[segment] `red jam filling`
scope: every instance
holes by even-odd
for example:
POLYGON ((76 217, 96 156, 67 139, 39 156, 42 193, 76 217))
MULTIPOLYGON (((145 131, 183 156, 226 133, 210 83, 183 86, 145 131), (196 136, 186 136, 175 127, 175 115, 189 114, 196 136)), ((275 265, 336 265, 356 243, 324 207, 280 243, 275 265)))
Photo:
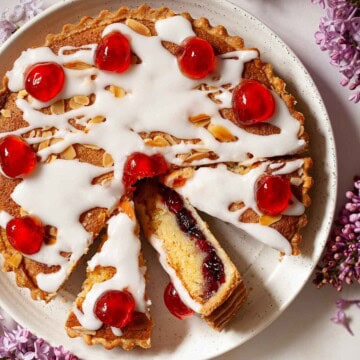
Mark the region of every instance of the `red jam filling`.
POLYGON ((178 64, 180 69, 183 73, 186 76, 193 79, 201 79, 205 77, 214 70, 215 66, 215 57, 214 50, 211 44, 207 41, 198 37, 189 37, 182 42, 179 49, 177 56, 178 64))
POLYGON ((180 195, 175 191, 162 185, 161 190, 162 196, 168 208, 176 217, 177 222, 181 230, 188 235, 195 243, 198 248, 206 255, 202 266, 202 270, 205 281, 205 290, 203 295, 204 299, 208 299, 217 292, 221 284, 225 282, 225 277, 224 266, 221 260, 216 253, 215 249, 210 242, 206 240, 204 233, 199 228, 196 221, 189 210, 185 207, 184 202, 180 195))
POLYGON ((168 165, 165 159, 161 154, 157 154, 150 156, 139 152, 135 152, 128 157, 124 166, 123 178, 122 180, 125 187, 128 191, 134 191, 134 186, 138 180, 146 178, 158 176, 166 173, 168 169, 168 165))
POLYGON ((20 218, 14 218, 7 223, 6 230, 6 234, 9 241, 13 248, 27 255, 31 255, 37 253, 40 249, 43 243, 45 232, 44 228, 41 222, 37 217, 33 216, 25 216, 20 218))
POLYGON ((167 286, 164 292, 164 300, 165 304, 172 315, 173 315, 179 319, 182 320, 194 314, 194 311, 190 309, 183 303, 178 294, 175 288, 171 282, 167 285, 167 286))
POLYGON ((121 33, 117 31, 114 31, 102 38, 97 47, 95 55, 95 64, 99 69, 113 72, 122 73, 126 71, 130 67, 131 59, 131 48, 128 39, 121 33))
POLYGON ((135 305, 135 301, 132 295, 126 291, 122 291, 112 290, 104 293, 96 302, 94 312, 97 318, 101 321, 106 325, 111 326, 118 328, 123 328, 131 322, 134 313, 135 305))
POLYGON ((232 107, 235 117, 235 121, 240 125, 246 126, 267 121, 272 117, 275 111, 275 100, 270 90, 263 84, 255 80, 244 80, 233 90, 232 101, 232 107))
POLYGON ((47 102, 51 100, 57 96, 63 88, 65 80, 65 76, 63 68, 58 64, 54 62, 44 62, 35 64, 28 69, 25 73, 25 88, 28 93, 34 98, 43 102, 47 102))
POLYGON ((268 215, 275 216, 280 214, 287 209, 291 201, 292 196, 291 187, 290 181, 286 178, 282 176, 266 175, 262 175, 257 181, 255 187, 255 192, 256 202, 259 210, 268 215))
POLYGON ((11 178, 24 177, 31 174, 35 170, 37 162, 36 152, 21 138, 17 136, 12 135, 8 135, 0 141, 0 165, 2 170, 5 175, 11 178))

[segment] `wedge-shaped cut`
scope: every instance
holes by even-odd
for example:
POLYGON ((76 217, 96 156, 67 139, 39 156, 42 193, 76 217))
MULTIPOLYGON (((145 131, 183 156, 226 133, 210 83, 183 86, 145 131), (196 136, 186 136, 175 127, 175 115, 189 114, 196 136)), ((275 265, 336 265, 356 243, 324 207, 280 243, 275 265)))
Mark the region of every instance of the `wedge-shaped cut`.
POLYGON ((137 346, 148 349, 151 345, 150 337, 153 324, 149 311, 149 302, 145 293, 145 275, 146 269, 140 246, 140 242, 138 237, 139 229, 135 219, 133 204, 127 200, 120 203, 118 214, 112 216, 108 222, 107 233, 102 235, 102 241, 99 250, 88 263, 87 276, 81 292, 78 296, 66 322, 66 329, 69 337, 82 337, 88 345, 101 344, 108 349, 120 346, 128 351, 137 346), (101 322, 96 316, 94 312, 97 300, 104 294, 113 290, 118 291, 127 291, 132 295, 135 301, 135 310, 132 316, 132 320, 122 329, 112 327, 101 322))
POLYGON ((247 293, 239 272, 208 228, 207 224, 200 218, 193 207, 173 190, 153 182, 145 182, 138 188, 135 200, 137 215, 143 231, 146 238, 159 254, 161 264, 169 276, 182 301, 190 308, 200 315, 216 330, 221 330, 238 311, 246 299, 247 293))
POLYGON ((300 253, 298 245, 301 240, 300 229, 307 224, 307 218, 304 212, 306 207, 310 206, 309 190, 312 185, 312 179, 309 175, 309 170, 312 164, 311 158, 289 159, 258 162, 249 166, 242 166, 238 164, 221 164, 212 167, 182 168, 174 171, 165 177, 164 184, 173 187, 188 200, 197 209, 217 218, 232 224, 248 233, 257 239, 289 255, 296 255, 300 253), (257 180, 265 175, 275 175, 287 178, 291 183, 292 198, 287 209, 280 214, 272 216, 263 213, 258 209, 254 194, 257 180))

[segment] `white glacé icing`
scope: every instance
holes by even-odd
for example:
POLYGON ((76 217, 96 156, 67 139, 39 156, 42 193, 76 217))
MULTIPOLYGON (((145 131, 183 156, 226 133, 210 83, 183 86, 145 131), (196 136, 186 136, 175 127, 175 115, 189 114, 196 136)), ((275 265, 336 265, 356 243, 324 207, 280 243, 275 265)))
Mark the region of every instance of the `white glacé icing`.
MULTIPOLYGON (((125 213, 119 213, 111 218, 108 222, 107 234, 108 238, 103 245, 101 251, 95 254, 92 259, 88 262, 88 271, 93 271, 97 266, 108 267, 114 267, 116 271, 115 275, 109 280, 99 283, 94 284, 92 288, 87 295, 82 305, 82 312, 75 307, 73 310, 82 326, 90 330, 97 330, 104 324, 94 315, 94 309, 97 299, 104 293, 110 290, 128 290, 134 298, 136 305, 136 310, 147 314, 147 306, 145 298, 145 280, 144 278, 145 268, 139 268, 140 241, 136 235, 136 225, 135 221, 130 219, 125 213)), ((112 328, 114 335, 121 336, 121 329, 112 328)))
MULTIPOLYGON (((192 205, 198 209, 210 215, 232 224, 239 228, 244 230, 255 238, 276 249, 283 252, 288 255, 291 255, 291 247, 287 239, 274 229, 268 226, 264 226, 257 224, 240 222, 239 217, 248 209, 254 210, 257 214, 262 215, 262 212, 258 209, 254 195, 255 185, 260 176, 264 174, 271 163, 264 162, 259 165, 245 174, 241 175, 229 171, 225 165, 219 165, 214 168, 206 167, 202 167, 196 170, 194 176, 186 181, 184 185, 176 189, 179 193, 189 200, 192 205), (230 211, 229 206, 234 202, 244 202, 244 207, 236 211, 230 211)), ((283 214, 288 215, 298 216, 304 213, 304 205, 293 196, 292 203, 283 214)), ((304 160, 296 160, 285 163, 281 169, 281 174, 288 174, 302 167, 304 160)))
POLYGON ((38 286, 43 290, 51 293, 56 291, 66 278, 68 272, 89 246, 93 236, 85 230, 79 220, 80 215, 86 211, 96 207, 110 208, 117 202, 117 197, 108 189, 100 185, 91 185, 92 179, 107 172, 106 169, 77 161, 57 160, 49 164, 45 164, 38 168, 33 175, 23 180, 15 189, 11 196, 14 201, 22 206, 30 214, 38 216, 44 224, 50 224, 57 228, 57 242, 52 245, 43 245, 39 252, 28 257, 41 263, 61 266, 61 271, 51 274, 39 274, 37 278, 38 286), (61 256, 60 252, 72 253, 70 258, 61 256))
POLYGON ((0 226, 5 229, 7 224, 12 218, 12 216, 10 214, 3 210, 1 210, 0 213, 0 226))
MULTIPOLYGON (((81 70, 64 68, 66 79, 64 88, 52 102, 45 103, 35 100, 17 99, 16 104, 29 126, 10 133, 20 135, 33 129, 54 126, 58 130, 54 136, 63 140, 37 152, 44 161, 51 153, 60 153, 69 146, 76 143, 97 145, 111 155, 114 161, 114 179, 109 187, 103 188, 97 185, 90 185, 92 178, 110 170, 74 161, 57 160, 53 163, 39 165, 35 173, 21 182, 14 190, 11 198, 30 213, 40 217, 44 224, 58 227, 58 238, 56 244, 42 247, 39 253, 30 258, 48 265, 60 265, 60 271, 52 274, 38 274, 37 281, 40 289, 53 293, 59 289, 72 267, 87 249, 91 241, 92 235, 87 233, 79 222, 80 214, 94 207, 102 206, 110 209, 123 193, 122 177, 124 164, 128 155, 136 151, 149 154, 162 153, 170 164, 182 165, 182 159, 176 155, 198 149, 207 149, 219 155, 217 160, 203 159, 192 163, 199 165, 225 161, 246 161, 248 152, 252 153, 254 159, 292 154, 302 149, 306 143, 298 138, 300 123, 290 115, 284 102, 273 92, 278 110, 269 122, 280 129, 280 133, 268 136, 261 136, 248 133, 220 115, 219 110, 231 106, 231 91, 241 79, 244 63, 258 57, 258 52, 251 50, 244 50, 218 56, 216 71, 204 79, 195 81, 184 76, 179 69, 176 58, 161 45, 163 40, 179 43, 187 37, 195 35, 189 22, 180 15, 156 22, 157 36, 148 37, 138 34, 124 24, 118 23, 107 26, 104 30, 103 36, 113 31, 120 31, 129 39, 132 50, 141 60, 140 64, 132 65, 128 71, 118 74, 100 70, 94 67, 81 70), (209 114, 213 123, 227 127, 239 141, 225 143, 219 142, 204 128, 194 126, 187 118, 199 114, 209 114), (39 110, 60 99, 67 99, 77 95, 86 95, 95 94, 94 103, 59 115, 43 113, 39 110), (138 132, 162 131, 181 139, 200 139, 201 143, 193 144, 180 143, 174 146, 156 147, 145 146, 138 132), (85 125, 88 120, 100 114, 107 120, 99 124, 87 124, 89 131, 85 133, 68 124, 70 119, 76 119, 77 123, 85 125), (201 91, 196 89, 202 82, 217 87, 222 93, 216 96, 222 103, 216 104, 208 96, 211 91, 201 91), (121 87, 127 92, 125 97, 117 98, 105 88, 111 85, 121 87), (69 261, 60 255, 60 251, 72 253, 69 261)), ((93 65, 96 43, 79 48, 63 47, 56 56, 49 48, 41 47, 24 51, 7 74, 10 91, 21 91, 24 87, 23 73, 36 62, 52 61, 62 64, 78 61, 93 65), (71 55, 65 50, 77 50, 71 55)), ((90 300, 84 303, 83 323, 93 328, 99 325, 92 317, 93 294, 90 300)), ((205 196, 206 192, 216 193, 213 182, 206 179, 202 186, 202 196, 207 199, 206 211, 214 208, 214 202, 205 196)), ((267 238, 271 230, 256 224, 247 224, 259 235, 267 238)), ((122 222, 122 233, 131 233, 134 224, 118 218, 113 222, 122 222)), ((232 177, 227 175, 222 181, 219 190, 231 189, 232 177)), ((124 256, 129 249, 124 246, 119 251, 118 266, 124 256)), ((28 143, 41 142, 47 138, 27 138, 28 143)), ((113 241, 109 242, 109 253, 117 248, 113 241)), ((139 277, 141 271, 134 269, 135 276, 139 277)), ((138 258, 138 253, 133 255, 133 263, 138 258)), ((115 277, 111 280, 116 288, 115 280, 121 280, 115 277)), ((250 201, 253 196, 252 192, 247 195, 250 201)), ((280 247, 276 241, 273 246, 280 247)), ((96 258, 102 258, 101 252, 96 258)))

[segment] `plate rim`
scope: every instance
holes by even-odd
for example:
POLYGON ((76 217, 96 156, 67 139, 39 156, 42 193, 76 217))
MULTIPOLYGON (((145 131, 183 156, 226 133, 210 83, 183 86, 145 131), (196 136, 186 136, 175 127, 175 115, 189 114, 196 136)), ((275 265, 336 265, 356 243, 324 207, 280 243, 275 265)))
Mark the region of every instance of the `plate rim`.
MULTIPOLYGON (((244 9, 240 6, 228 0, 211 0, 210 2, 222 7, 227 7, 228 12, 234 9, 254 22, 259 26, 263 27, 289 54, 297 64, 307 79, 308 83, 311 87, 314 94, 318 98, 321 114, 321 121, 328 138, 327 142, 331 153, 329 157, 329 163, 331 166, 328 187, 334 190, 328 197, 329 202, 328 209, 329 214, 324 230, 324 238, 321 244, 322 251, 313 260, 307 274, 302 283, 282 305, 281 309, 269 316, 261 325, 257 326, 248 338, 239 340, 237 344, 230 345, 226 349, 222 349, 207 358, 211 358, 223 355, 239 347, 259 334, 279 318, 292 303, 302 290, 307 283, 323 252, 330 232, 335 214, 338 189, 338 161, 334 134, 330 118, 324 103, 323 98, 318 88, 306 67, 289 45, 267 25, 256 16, 244 9)), ((25 24, 1 45, 0 50, 0 57, 4 51, 12 46, 20 36, 35 24, 40 22, 45 18, 54 14, 60 9, 85 0, 62 0, 50 6, 38 15, 25 24)), ((0 306, 21 326, 24 322, 4 303, 0 294, 0 306)), ((123 4, 118 4, 126 6, 132 7, 132 1, 130 0, 123 4)), ((165 5, 171 8, 171 0, 167 0, 165 5)), ((208 4, 210 0, 201 0, 202 3, 208 4)), ((35 333, 29 326, 27 326, 25 321, 25 327, 35 333)), ((45 335, 45 340, 52 344, 52 339, 48 340, 45 335)), ((151 0, 147 2, 151 7, 151 0)), ((38 335, 42 337, 43 333, 38 335)), ((105 2, 104 7, 107 7, 105 2)))

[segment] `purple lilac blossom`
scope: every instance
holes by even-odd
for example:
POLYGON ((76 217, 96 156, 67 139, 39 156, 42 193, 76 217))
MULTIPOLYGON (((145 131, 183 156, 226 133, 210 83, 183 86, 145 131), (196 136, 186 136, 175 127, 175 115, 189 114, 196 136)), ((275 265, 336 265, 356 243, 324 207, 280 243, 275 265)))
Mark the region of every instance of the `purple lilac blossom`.
POLYGON ((335 287, 338 291, 342 290, 344 283, 349 285, 353 283, 354 281, 360 283, 360 177, 356 177, 354 181, 354 190, 346 192, 347 203, 343 206, 335 223, 331 234, 326 246, 325 252, 322 259, 317 266, 317 271, 315 275, 314 284, 319 288, 326 284, 330 284, 335 287))
POLYGON ((344 326, 345 329, 352 335, 354 335, 351 329, 349 324, 349 320, 345 313, 344 309, 350 306, 356 305, 359 309, 360 307, 360 300, 356 299, 357 300, 348 300, 340 298, 336 302, 337 310, 338 308, 336 315, 330 319, 332 321, 337 324, 344 326))
POLYGON ((43 9, 43 0, 20 0, 20 3, 13 8, 6 8, 0 17, 0 44, 9 38, 11 34, 15 32, 19 27, 32 18, 40 13, 43 9))
POLYGON ((360 92, 358 88, 360 85, 360 0, 312 0, 312 3, 318 4, 326 10, 326 15, 320 19, 319 31, 315 33, 316 43, 319 45, 322 51, 328 51, 330 56, 330 64, 338 68, 343 77, 339 84, 346 86, 353 92, 348 99, 358 104, 360 100, 360 92))

